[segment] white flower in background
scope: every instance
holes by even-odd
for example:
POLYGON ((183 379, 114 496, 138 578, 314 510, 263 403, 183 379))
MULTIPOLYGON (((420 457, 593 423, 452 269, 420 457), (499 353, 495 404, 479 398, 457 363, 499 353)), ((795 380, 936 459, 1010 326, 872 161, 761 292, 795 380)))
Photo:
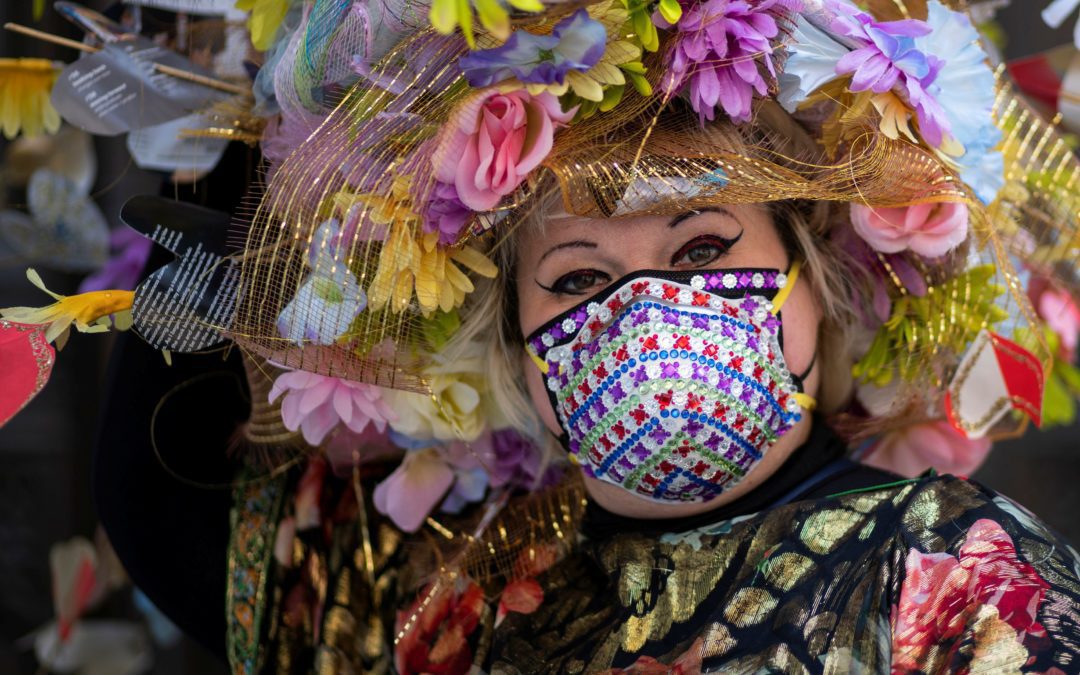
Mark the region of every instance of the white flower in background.
MULTIPOLYGON (((1068 17, 1074 13, 1080 5, 1080 0, 1055 0, 1048 6, 1042 10, 1042 18, 1046 24, 1055 29, 1060 28, 1068 17)), ((1080 20, 1074 28, 1074 44, 1080 49, 1080 20)))
POLYGON ((385 390, 384 398, 399 417, 390 424, 396 432, 417 440, 474 441, 483 431, 490 412, 483 399, 486 394, 486 379, 483 372, 484 362, 479 355, 469 355, 450 361, 439 355, 434 355, 435 363, 424 371, 424 376, 431 390, 430 394, 390 390, 385 390))
POLYGON ((316 232, 308 252, 308 263, 313 270, 278 317, 277 326, 281 336, 302 346, 306 341, 324 345, 332 345, 346 333, 357 315, 366 307, 367 299, 355 276, 343 261, 337 259, 339 224, 335 218, 323 223, 316 232))

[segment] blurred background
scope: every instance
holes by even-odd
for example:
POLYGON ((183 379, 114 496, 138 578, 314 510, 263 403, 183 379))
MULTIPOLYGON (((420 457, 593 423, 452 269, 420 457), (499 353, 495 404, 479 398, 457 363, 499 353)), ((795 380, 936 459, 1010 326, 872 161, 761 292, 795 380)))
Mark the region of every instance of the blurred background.
MULTIPOLYGON (((91 456, 103 393, 110 343, 109 337, 71 340, 56 365, 49 385, 24 411, 0 431, 0 593, 0 673, 38 673, 29 636, 54 617, 48 558, 51 545, 81 535, 93 542, 97 523, 91 499, 91 456)), ((1080 488, 1080 428, 1066 427, 998 444, 986 464, 972 477, 1022 503, 1073 542, 1080 542, 1080 488)), ((167 183, 166 173, 137 169, 121 137, 93 137, 98 167, 92 195, 113 228, 121 226, 116 214, 125 200, 136 194, 159 194, 167 183)), ((998 22, 1004 33, 1004 55, 1010 60, 1032 55, 1072 41, 1071 23, 1057 32, 1046 27, 1037 12, 1045 2, 1017 1, 999 11, 998 22)), ((159 625, 165 638, 155 645, 152 673, 224 673, 227 669, 195 644, 159 625)), ((0 252, 0 307, 38 303, 43 297, 25 281, 25 265, 0 252)), ((81 40, 81 31, 49 9, 37 23, 31 20, 32 2, 0 2, 0 22, 26 23, 55 34, 81 40)), ((31 56, 68 62, 77 57, 75 51, 6 31, 0 31, 0 57, 31 56)), ((129 588, 110 597, 100 613, 146 622, 147 618, 129 588)), ((47 287, 62 294, 75 293, 82 275, 41 271, 47 287)), ((88 2, 90 7, 104 11, 109 3, 88 2)), ((8 207, 23 197, 6 193, 8 207)), ((8 143, 0 138, 0 154, 8 143)), ((213 190, 205 184, 196 189, 213 190)))

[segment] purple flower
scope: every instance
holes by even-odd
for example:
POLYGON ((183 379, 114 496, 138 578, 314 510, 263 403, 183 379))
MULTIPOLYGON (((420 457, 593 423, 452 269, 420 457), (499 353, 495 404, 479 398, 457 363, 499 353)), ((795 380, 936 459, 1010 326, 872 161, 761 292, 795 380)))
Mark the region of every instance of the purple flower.
POLYGON ((586 10, 582 9, 556 24, 550 35, 537 35, 521 30, 515 31, 501 47, 476 51, 459 59, 459 66, 472 87, 486 87, 498 82, 515 77, 524 84, 563 84, 567 72, 574 70, 584 72, 595 66, 603 55, 607 38, 605 26, 590 18, 586 10))
POLYGON ((491 479, 492 484, 496 487, 506 485, 527 490, 535 490, 550 486, 558 481, 561 471, 555 466, 548 466, 541 476, 541 467, 543 463, 543 453, 539 447, 517 432, 511 429, 498 430, 492 434, 492 442, 495 459, 491 479))
POLYGON ((439 244, 450 245, 456 243, 463 229, 473 212, 460 201, 456 188, 453 184, 437 181, 432 191, 431 196, 423 212, 423 226, 424 232, 439 232, 439 244))
MULTIPOLYGON (((667 94, 674 94, 689 83, 690 104, 703 120, 713 120, 717 104, 736 123, 750 120, 752 94, 767 95, 768 84, 756 60, 761 56, 771 79, 775 79, 776 74, 772 58, 773 42, 780 34, 778 20, 784 20, 801 7, 801 0, 762 0, 756 3, 745 0, 707 0, 701 3, 682 0, 683 14, 675 26, 677 32, 668 55, 669 60, 661 86, 667 94)), ((672 27, 658 13, 653 15, 653 22, 664 29, 672 27)))
POLYGON ((922 20, 910 20, 877 22, 871 16, 844 2, 832 0, 827 5, 836 13, 831 28, 840 35, 850 39, 858 47, 840 59, 836 66, 837 75, 852 74, 851 92, 868 91, 880 94, 895 89, 914 109, 918 118, 920 131, 928 143, 935 147, 940 146, 950 129, 950 124, 942 107, 929 91, 945 62, 938 58, 917 49, 915 39, 930 34, 933 28, 922 20))
POLYGON ((661 377, 666 378, 677 378, 679 374, 678 362, 661 362, 660 366, 661 368, 661 377))
POLYGON ((135 288, 152 249, 152 241, 127 226, 114 229, 109 235, 109 244, 114 254, 99 271, 85 278, 79 286, 79 293, 109 289, 130 290, 135 288))

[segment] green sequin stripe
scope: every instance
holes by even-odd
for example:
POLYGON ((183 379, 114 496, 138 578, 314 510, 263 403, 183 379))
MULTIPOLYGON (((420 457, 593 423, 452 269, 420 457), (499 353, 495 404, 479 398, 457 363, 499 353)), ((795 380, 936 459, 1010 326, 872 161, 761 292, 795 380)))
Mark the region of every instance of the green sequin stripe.
MULTIPOLYGON (((762 366, 776 381, 785 382, 789 379, 782 375, 774 365, 766 360, 766 356, 737 343, 729 338, 711 339, 716 337, 704 329, 680 329, 679 335, 686 335, 713 343, 720 347, 750 359, 757 365, 762 366)), ((591 375, 598 362, 606 357, 602 353, 587 361, 583 361, 583 367, 577 375, 568 381, 568 385, 575 388, 591 375)), ((649 323, 634 328, 612 341, 615 349, 634 338, 642 336, 655 330, 649 323)), ((675 331, 673 325, 667 332, 674 335, 675 331)))
MULTIPOLYGON (((603 434, 614 425, 613 417, 621 417, 633 406, 641 401, 638 393, 628 394, 628 400, 619 404, 608 412, 583 439, 583 447, 592 447, 603 434)), ((646 386, 651 387, 654 383, 658 389, 667 388, 677 391, 687 391, 704 396, 714 394, 717 390, 712 386, 696 381, 668 378, 664 379, 651 380, 646 386), (681 389, 677 388, 678 383, 685 386, 681 389)), ((737 399, 732 407, 735 412, 748 418, 766 433, 768 442, 772 443, 778 438, 767 425, 765 421, 751 409, 749 405, 737 399)), ((565 388, 560 391, 560 395, 564 394, 565 388)), ((722 434, 720 430, 715 431, 722 434)))
MULTIPOLYGON (((672 450, 684 440, 692 440, 682 432, 676 432, 670 441, 661 448, 661 452, 652 454, 649 458, 637 466, 627 477, 623 483, 624 487, 638 485, 644 474, 651 471, 662 461, 668 458, 672 450)), ((707 459, 714 463, 722 466, 737 477, 745 476, 745 471, 736 464, 698 444, 694 444, 697 452, 707 459)))

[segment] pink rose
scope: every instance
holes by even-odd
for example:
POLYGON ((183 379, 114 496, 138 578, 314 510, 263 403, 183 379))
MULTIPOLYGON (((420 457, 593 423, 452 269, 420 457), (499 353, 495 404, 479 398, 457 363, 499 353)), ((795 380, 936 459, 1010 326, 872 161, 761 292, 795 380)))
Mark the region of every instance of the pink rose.
POLYGON ((943 255, 957 246, 966 239, 968 230, 968 210, 966 204, 954 202, 936 204, 919 204, 902 208, 875 208, 856 203, 851 204, 851 220, 856 231, 871 247, 883 253, 896 253, 908 249, 922 256, 932 258, 943 255))
POLYGON ((870 452, 862 461, 867 465, 893 472, 906 477, 916 477, 932 467, 940 473, 951 473, 959 475, 970 475, 980 466, 989 453, 992 443, 988 438, 969 439, 954 428, 946 421, 935 421, 915 425, 889 433, 870 452))
MULTIPOLYGON (((1037 620, 1038 610, 1049 586, 1032 566, 1019 558, 1012 540, 999 524, 989 519, 981 519, 972 524, 956 557, 946 553, 925 554, 913 548, 908 553, 899 599, 892 612, 893 657, 892 666, 893 673, 915 671, 936 672, 942 669, 965 640, 976 643, 988 637, 979 635, 976 626, 980 608, 989 606, 996 608, 998 619, 1015 633, 1015 640, 1022 645, 1028 637, 1037 639, 1045 635, 1045 629, 1037 620)), ((972 662, 972 673, 978 670, 972 662)))
POLYGON ((1064 358, 1071 362, 1075 353, 1080 332, 1080 310, 1074 302, 1070 294, 1048 287, 1039 297, 1036 307, 1038 314, 1059 337, 1064 358))
POLYGON ((433 157, 438 179, 454 185, 462 203, 476 212, 493 209, 503 197, 513 192, 529 173, 538 166, 551 150, 555 127, 570 122, 576 110, 563 113, 556 97, 546 92, 533 96, 524 91, 502 93, 496 89, 487 89, 468 100, 452 118, 448 129, 433 157))

